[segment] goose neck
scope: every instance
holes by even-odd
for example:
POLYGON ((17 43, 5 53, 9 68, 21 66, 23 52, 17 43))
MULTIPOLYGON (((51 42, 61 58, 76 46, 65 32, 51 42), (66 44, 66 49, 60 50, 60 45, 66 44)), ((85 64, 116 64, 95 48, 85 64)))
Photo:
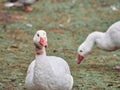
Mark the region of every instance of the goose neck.
POLYGON ((44 47, 40 49, 36 49, 36 57, 40 56, 43 55, 41 56, 46 56, 46 54, 45 47, 44 47))

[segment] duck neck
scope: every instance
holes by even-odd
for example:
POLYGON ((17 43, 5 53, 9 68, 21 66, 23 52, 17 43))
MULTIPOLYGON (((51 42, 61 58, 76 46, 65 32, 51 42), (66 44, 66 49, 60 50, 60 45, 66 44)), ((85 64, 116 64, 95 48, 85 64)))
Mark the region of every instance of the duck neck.
POLYGON ((114 44, 113 44, 109 35, 109 33, 108 35, 105 31, 105 33, 101 32, 96 32, 95 40, 97 47, 99 47, 101 49, 108 51, 114 50, 114 44))
POLYGON ((94 32, 90 34, 87 39, 86 42, 88 42, 89 48, 93 49, 92 48, 94 44, 98 45, 96 46, 104 50, 109 50, 113 48, 111 40, 109 36, 110 35, 105 34, 107 33, 99 32, 94 32))
POLYGON ((46 52, 45 47, 40 48, 42 49, 36 49, 36 58, 42 56, 46 56, 46 52))
POLYGON ((88 35, 88 36, 82 45, 86 47, 86 48, 89 53, 92 49, 95 43, 96 45, 97 43, 97 46, 101 48, 101 47, 105 46, 103 45, 107 43, 105 41, 103 44, 103 40, 104 42, 106 37, 105 33, 99 32, 95 31, 97 32, 94 32, 88 35))
POLYGON ((95 37, 94 33, 92 33, 89 35, 88 36, 84 42, 83 45, 84 46, 86 47, 88 51, 92 51, 91 50, 95 42, 95 37))
POLYGON ((46 56, 46 52, 44 47, 40 49, 41 50, 36 51, 36 57, 35 61, 36 59, 35 63, 36 61, 36 65, 38 68, 41 63, 46 63, 44 59, 46 56))

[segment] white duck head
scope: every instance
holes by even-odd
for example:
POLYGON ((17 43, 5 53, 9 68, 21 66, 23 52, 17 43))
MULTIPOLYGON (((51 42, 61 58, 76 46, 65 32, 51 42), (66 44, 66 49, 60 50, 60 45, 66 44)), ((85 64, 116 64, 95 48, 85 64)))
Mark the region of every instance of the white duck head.
POLYGON ((77 61, 77 62, 79 65, 84 58, 86 56, 90 53, 92 48, 87 46, 91 46, 88 44, 87 45, 85 41, 84 43, 79 46, 77 52, 78 52, 77 61))
POLYGON ((40 50, 44 47, 47 47, 48 46, 47 41, 47 36, 45 31, 43 30, 38 30, 34 36, 33 41, 36 49, 36 53, 39 54, 40 50))
POLYGON ((94 33, 89 34, 85 41, 79 46, 77 52, 78 52, 77 63, 80 64, 80 63, 84 58, 84 57, 90 53, 92 49, 92 48, 96 41, 95 36, 96 38, 96 32, 94 33))

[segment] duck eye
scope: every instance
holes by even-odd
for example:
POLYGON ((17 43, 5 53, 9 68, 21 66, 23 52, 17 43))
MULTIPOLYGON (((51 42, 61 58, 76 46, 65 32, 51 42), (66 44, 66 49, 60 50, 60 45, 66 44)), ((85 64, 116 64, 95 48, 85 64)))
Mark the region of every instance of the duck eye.
POLYGON ((81 49, 79 52, 83 52, 81 49))
POLYGON ((39 34, 36 35, 39 37, 39 34))

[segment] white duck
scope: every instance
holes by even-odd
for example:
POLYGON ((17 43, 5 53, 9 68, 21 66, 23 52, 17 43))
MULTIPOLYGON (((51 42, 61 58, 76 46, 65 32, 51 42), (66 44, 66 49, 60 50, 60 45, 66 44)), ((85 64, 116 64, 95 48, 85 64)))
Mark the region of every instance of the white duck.
POLYGON ((9 2, 5 3, 5 7, 8 7, 9 8, 14 6, 19 7, 23 6, 25 11, 32 11, 33 9, 34 8, 30 7, 30 5, 39 0, 9 0, 7 1, 9 2))
POLYGON ((44 30, 40 30, 38 31, 37 31, 33 39, 36 51, 36 57, 34 61, 33 60, 31 64, 30 64, 28 68, 27 75, 25 82, 25 86, 27 89, 28 90, 71 90, 73 85, 73 77, 71 75, 69 67, 65 60, 62 59, 62 58, 54 56, 46 56, 46 53, 45 48, 47 45, 47 39, 46 32, 44 30))
MULTIPOLYGON (((114 51, 118 49, 120 49, 120 21, 117 22, 110 26, 106 32, 97 32, 97 31, 90 34, 88 36, 84 42, 80 45, 77 52, 78 52, 78 54, 77 63, 79 64, 87 54, 91 51, 94 44, 95 44, 101 49, 108 51, 114 51)), ((116 66, 116 69, 120 69, 120 66, 116 66)))

